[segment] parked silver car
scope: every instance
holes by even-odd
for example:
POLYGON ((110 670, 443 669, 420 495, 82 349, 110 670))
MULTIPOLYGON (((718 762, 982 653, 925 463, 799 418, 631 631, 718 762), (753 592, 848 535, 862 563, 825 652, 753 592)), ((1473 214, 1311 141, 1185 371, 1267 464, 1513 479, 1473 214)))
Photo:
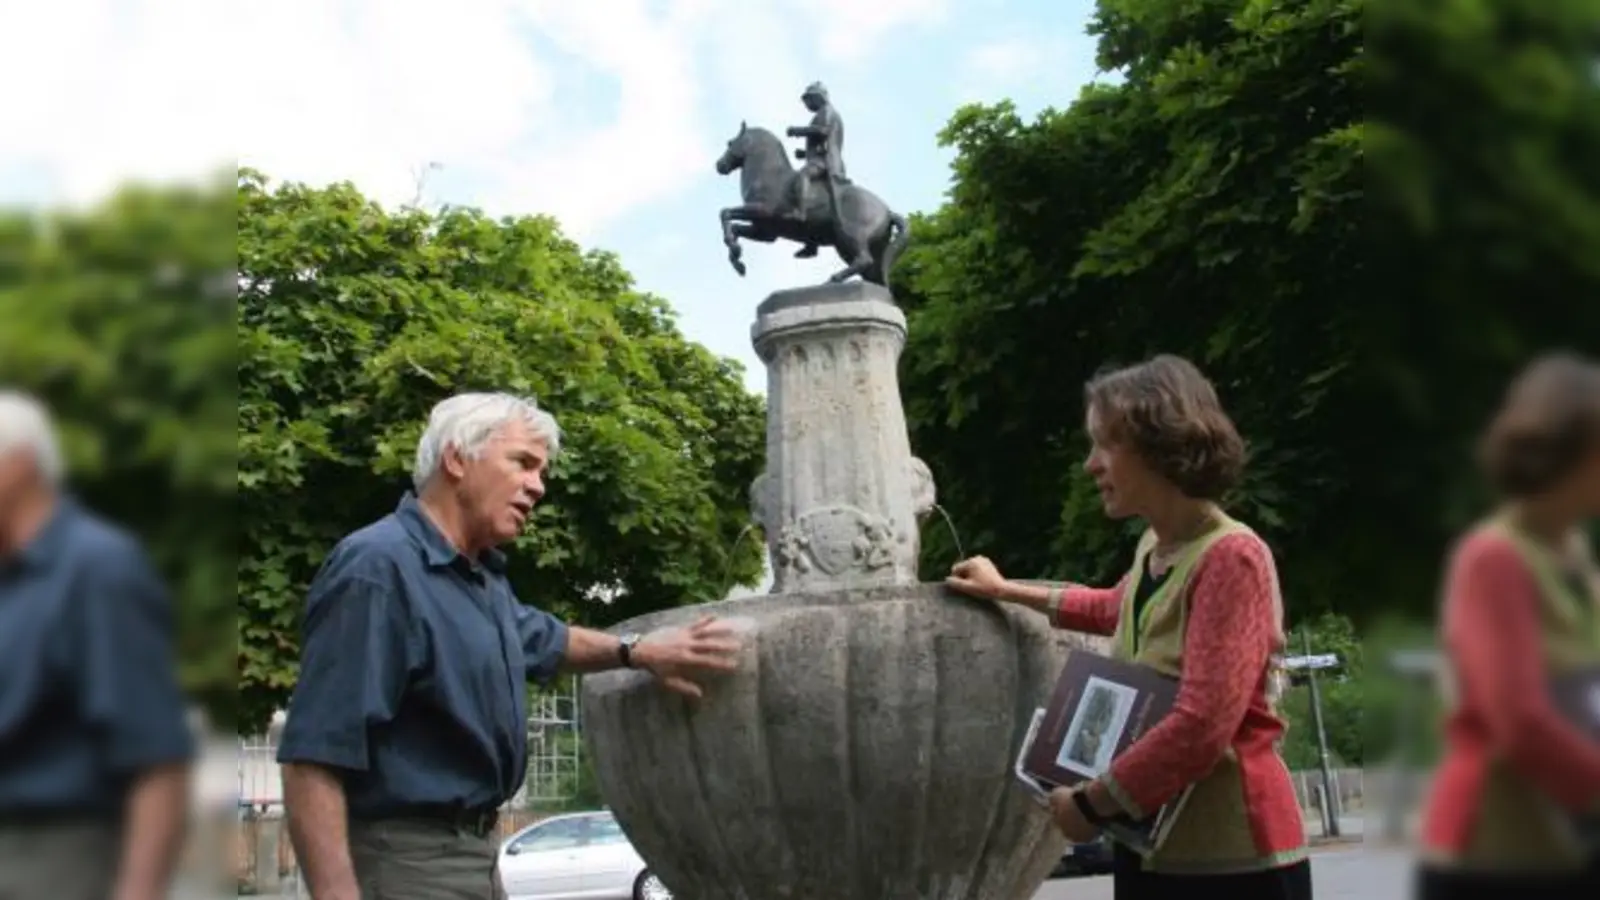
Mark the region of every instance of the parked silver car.
POLYGON ((610 811, 599 811, 558 815, 519 830, 504 841, 498 854, 501 876, 509 900, 672 900, 672 895, 638 855, 610 811))

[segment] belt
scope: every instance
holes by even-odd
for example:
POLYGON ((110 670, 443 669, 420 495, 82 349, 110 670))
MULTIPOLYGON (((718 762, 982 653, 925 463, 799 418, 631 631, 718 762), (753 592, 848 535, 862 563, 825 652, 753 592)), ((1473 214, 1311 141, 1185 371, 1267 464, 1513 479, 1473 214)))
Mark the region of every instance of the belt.
POLYGON ((480 838, 488 837, 497 829, 500 813, 498 807, 486 807, 440 806, 431 805, 404 808, 382 818, 393 818, 422 820, 440 823, 480 838))
POLYGON ((486 837, 495 831, 499 818, 499 809, 495 807, 465 808, 458 807, 441 810, 439 814, 446 822, 461 830, 480 838, 486 837))
POLYGON ((487 837, 495 833, 499 823, 500 813, 498 809, 487 809, 471 814, 471 819, 461 827, 478 837, 482 838, 487 837))

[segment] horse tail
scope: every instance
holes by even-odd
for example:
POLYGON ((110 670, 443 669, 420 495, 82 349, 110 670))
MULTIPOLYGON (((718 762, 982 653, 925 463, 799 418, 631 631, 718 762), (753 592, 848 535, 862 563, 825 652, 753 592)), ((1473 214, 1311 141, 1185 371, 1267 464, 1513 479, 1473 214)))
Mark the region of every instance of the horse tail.
POLYGON ((885 251, 878 268, 881 276, 881 283, 886 288, 890 287, 890 276, 892 267, 908 245, 910 237, 909 221, 903 216, 891 210, 887 212, 893 236, 885 251))

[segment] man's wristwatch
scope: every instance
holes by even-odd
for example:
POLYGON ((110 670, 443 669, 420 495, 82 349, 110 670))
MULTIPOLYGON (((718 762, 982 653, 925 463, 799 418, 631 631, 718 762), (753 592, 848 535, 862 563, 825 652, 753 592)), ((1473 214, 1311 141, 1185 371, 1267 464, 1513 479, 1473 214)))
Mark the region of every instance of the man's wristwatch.
POLYGON ((640 634, 632 633, 621 635, 619 643, 618 656, 623 668, 634 668, 633 650, 641 638, 640 634))

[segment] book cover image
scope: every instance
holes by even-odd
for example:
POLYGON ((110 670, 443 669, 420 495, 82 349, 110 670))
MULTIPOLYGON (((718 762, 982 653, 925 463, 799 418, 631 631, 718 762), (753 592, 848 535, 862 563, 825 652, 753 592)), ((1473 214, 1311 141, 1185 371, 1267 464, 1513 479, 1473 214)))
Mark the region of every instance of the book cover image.
POLYGON ((1109 768, 1119 746, 1124 743, 1123 736, 1139 696, 1138 689, 1091 675, 1085 682, 1076 707, 1071 714, 1065 736, 1055 762, 1058 767, 1089 779, 1099 777, 1109 768))
POLYGON ((1025 770, 1035 779, 1052 785, 1069 786, 1099 777, 1109 769, 1113 760, 1168 713, 1176 697, 1177 682, 1143 666, 1085 653, 1073 653, 1067 659, 1025 763, 1025 770))

